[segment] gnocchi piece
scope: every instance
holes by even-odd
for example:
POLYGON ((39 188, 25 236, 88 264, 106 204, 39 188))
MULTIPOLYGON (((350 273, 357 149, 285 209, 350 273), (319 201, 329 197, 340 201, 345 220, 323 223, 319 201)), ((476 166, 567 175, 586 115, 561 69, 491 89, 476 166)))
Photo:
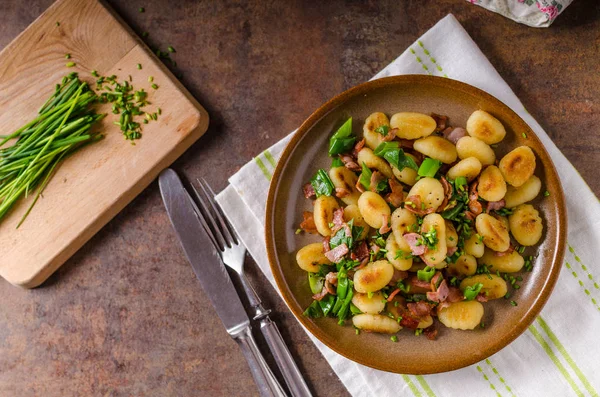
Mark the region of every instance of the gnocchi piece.
POLYGON ((421 319, 417 326, 418 329, 424 329, 432 325, 433 323, 433 319, 429 314, 421 319))
POLYGON ((517 206, 528 202, 534 199, 539 193, 541 189, 542 184, 540 179, 536 176, 532 175, 525 183, 517 188, 508 185, 506 194, 504 198, 505 202, 505 206, 508 208, 512 208, 517 206))
POLYGON ((401 112, 393 115, 390 121, 391 127, 399 129, 395 136, 404 139, 409 139, 413 140, 431 135, 437 127, 437 123, 432 117, 422 113, 406 112, 401 112))
POLYGON ((542 237, 543 227, 542 219, 540 216, 538 211, 530 204, 521 204, 515 208, 512 214, 508 218, 511 233, 520 245, 525 246, 531 246, 537 244, 542 237))
POLYGON ((346 222, 353 221, 354 226, 362 227, 364 229, 356 240, 363 240, 368 236, 370 229, 369 225, 366 222, 360 212, 358 205, 351 204, 344 208, 344 221, 346 222))
POLYGON ((315 225, 318 232, 323 236, 329 236, 333 233, 329 225, 333 220, 333 213, 339 206, 335 198, 331 196, 320 196, 315 200, 314 204, 313 213, 315 225))
POLYGON ((476 258, 481 258, 484 254, 485 244, 484 246, 483 241, 476 233, 472 233, 470 237, 466 239, 464 245, 464 249, 466 254, 474 256, 476 258))
POLYGON ((456 145, 457 154, 460 159, 464 159, 474 157, 478 159, 483 166, 487 165, 491 165, 495 163, 496 157, 494 150, 484 142, 474 137, 466 136, 459 139, 456 145))
POLYGON ((370 148, 365 147, 358 152, 357 161, 359 165, 365 164, 368 168, 377 170, 382 173, 385 177, 389 178, 393 178, 393 173, 391 167, 386 160, 380 157, 376 156, 370 148))
POLYGON ((483 305, 479 302, 474 300, 472 301, 463 301, 452 303, 448 306, 438 311, 438 318, 446 327, 456 329, 467 330, 471 330, 477 327, 480 323, 484 313, 483 305))
POLYGON ((331 261, 324 255, 323 250, 323 243, 313 243, 307 245, 303 247, 298 251, 296 255, 296 259, 297 263, 302 270, 313 273, 319 272, 321 265, 326 265, 331 264, 331 261))
POLYGON ((385 249, 387 250, 386 257, 391 264, 398 270, 403 271, 409 270, 412 266, 413 260, 412 258, 410 245, 405 241, 404 237, 400 236, 400 239, 397 240, 394 234, 392 233, 387 237, 385 249))
POLYGON ((507 292, 507 285, 504 279, 495 274, 481 274, 465 278, 460 284, 460 288, 463 292, 467 287, 471 287, 479 283, 483 285, 481 292, 485 293, 488 300, 491 300, 501 298, 505 296, 507 292))
POLYGON ((507 183, 515 187, 518 187, 524 184, 534 173, 536 165, 536 160, 533 151, 528 146, 520 146, 505 155, 499 162, 499 168, 503 176, 507 183))
POLYGON ((490 272, 494 272, 499 271, 503 273, 512 273, 519 272, 524 265, 524 258, 516 251, 500 256, 496 255, 496 252, 488 248, 486 248, 483 256, 478 259, 478 263, 487 265, 490 272))
MULTIPOLYGON (((412 186, 416 183, 417 171, 411 168, 407 167, 403 168, 402 171, 398 170, 396 167, 392 166, 392 171, 395 177, 401 182, 407 185, 412 186)), ((417 161, 416 157, 409 153, 405 153, 405 156, 411 157, 415 162, 417 161)))
POLYGON ((402 329, 398 322, 390 317, 378 314, 359 314, 352 317, 352 321, 354 326, 359 329, 367 331, 392 334, 396 333, 402 329))
POLYGON ((454 180, 462 175, 464 177, 470 182, 476 178, 480 174, 482 167, 481 162, 475 157, 468 157, 461 160, 451 168, 448 170, 447 175, 449 179, 454 180))
POLYGON ((375 292, 370 298, 368 294, 356 293, 353 295, 352 302, 361 312, 371 314, 375 314, 379 313, 384 310, 386 304, 386 300, 381 292, 375 292))
POLYGON ((366 146, 374 150, 376 149, 378 145, 382 143, 384 137, 380 133, 376 132, 376 129, 383 126, 391 126, 388 117, 383 113, 379 112, 375 112, 370 115, 366 118, 365 123, 363 127, 363 137, 364 137, 366 146))
POLYGON ((329 176, 335 187, 336 188, 340 188, 346 190, 349 194, 340 198, 341 201, 347 205, 357 204, 359 198, 361 193, 356 187, 356 185, 358 178, 355 173, 343 166, 338 167, 334 167, 329 170, 329 176))
POLYGON ((435 211, 441 205, 444 199, 444 189, 440 181, 434 178, 426 177, 416 182, 414 186, 410 190, 407 197, 415 196, 419 196, 426 209, 433 208, 435 211))
POLYGON ((449 275, 454 276, 460 277, 465 276, 470 276, 475 274, 477 269, 477 262, 474 256, 466 254, 462 254, 454 263, 449 263, 447 270, 449 275))
POLYGON ((471 114, 471 115, 467 121, 466 128, 467 131, 470 136, 477 138, 489 145, 497 143, 503 140, 506 134, 506 131, 502 123, 490 114, 482 110, 477 110, 471 114))
POLYGON ((403 208, 398 208, 391 214, 391 226, 393 234, 397 242, 401 241, 403 235, 409 232, 414 232, 418 230, 417 219, 415 214, 403 208))
POLYGON ((432 230, 436 231, 438 242, 434 249, 428 248, 426 253, 423 257, 425 262, 430 266, 434 266, 439 269, 446 267, 445 259, 447 254, 446 237, 446 232, 445 219, 440 214, 434 213, 425 216, 422 223, 421 230, 422 235, 432 230))
POLYGON ((357 270, 354 276, 354 287, 357 292, 364 293, 374 292, 378 291, 387 285, 391 280, 394 273, 394 267, 386 260, 379 260, 368 264, 363 268, 357 270))
POLYGON ((446 243, 447 247, 456 247, 458 244, 458 234, 452 222, 448 220, 445 220, 446 243))
POLYGON ((414 142, 414 149, 419 152, 434 159, 441 161, 442 163, 449 164, 455 162, 457 158, 457 154, 456 147, 447 139, 437 136, 429 136, 424 138, 419 139, 414 142))
POLYGON ((477 189, 480 197, 490 202, 499 201, 505 196, 507 189, 506 183, 498 167, 492 165, 487 167, 481 172, 477 189))
POLYGON ((483 241, 484 245, 498 252, 503 252, 509 249, 510 243, 509 231, 505 224, 501 221, 488 214, 482 213, 477 216, 475 222, 476 229, 478 234, 483 237, 483 241))
POLYGON ((362 193, 358 201, 358 208, 366 223, 373 228, 378 229, 383 225, 384 219, 390 219, 391 211, 386 201, 378 194, 367 190, 366 192, 362 193))

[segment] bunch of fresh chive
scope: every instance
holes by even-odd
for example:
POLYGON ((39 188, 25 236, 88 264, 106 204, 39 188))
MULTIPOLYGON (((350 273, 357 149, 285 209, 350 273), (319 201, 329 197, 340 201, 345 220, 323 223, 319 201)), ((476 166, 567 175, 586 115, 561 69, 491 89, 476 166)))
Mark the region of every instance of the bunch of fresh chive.
POLYGON ((28 215, 49 181, 58 165, 67 157, 87 144, 96 142, 102 138, 101 134, 92 131, 92 126, 105 115, 93 113, 90 105, 96 101, 97 97, 87 84, 79 79, 77 73, 71 73, 58 84, 54 93, 41 108, 37 117, 9 135, 1 136, 0 148, 12 140, 17 140, 10 146, 0 149, 0 221, 7 214, 19 199, 26 197, 37 189, 33 201, 17 226, 18 228, 28 215))

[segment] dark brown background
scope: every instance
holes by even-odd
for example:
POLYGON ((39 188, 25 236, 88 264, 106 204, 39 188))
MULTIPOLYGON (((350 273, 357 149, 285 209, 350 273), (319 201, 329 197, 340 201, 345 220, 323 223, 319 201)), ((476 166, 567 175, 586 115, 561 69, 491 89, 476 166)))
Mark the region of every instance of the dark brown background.
MULTIPOLYGON (((150 32, 147 42, 152 46, 175 46, 176 72, 183 72, 183 82, 212 115, 209 131, 173 166, 188 179, 204 176, 217 191, 223 189, 228 177, 254 156, 298 126, 319 105, 342 90, 365 81, 403 52, 413 41, 448 13, 454 14, 529 110, 599 196, 600 134, 600 77, 597 57, 600 52, 600 3, 594 0, 577 0, 547 29, 528 28, 461 0, 284 2, 233 2, 148 0, 137 2, 112 0, 111 4, 138 33, 150 32)), ((200 288, 174 237, 155 182, 100 232, 40 288, 30 291, 18 289, 0 279, 0 396, 131 395, 255 395, 256 389, 238 347, 228 336, 200 288)), ((339 380, 250 259, 247 267, 260 295, 264 298, 307 379, 317 395, 340 395, 347 393, 339 380)), ((0 48, 4 47, 50 5, 52 0, 1 0, 0 5, 0 48)))

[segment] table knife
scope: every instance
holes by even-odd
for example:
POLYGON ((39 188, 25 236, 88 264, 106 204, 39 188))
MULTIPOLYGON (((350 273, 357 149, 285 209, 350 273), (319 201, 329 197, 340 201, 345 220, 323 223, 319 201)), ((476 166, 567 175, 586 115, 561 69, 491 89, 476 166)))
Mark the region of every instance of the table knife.
POLYGON ((161 193, 168 215, 187 258, 203 289, 211 302, 228 333, 239 345, 248 363, 254 379, 262 396, 286 396, 285 392, 271 371, 256 344, 251 332, 250 320, 246 313, 223 263, 217 251, 196 214, 193 208, 192 200, 176 173, 168 168, 159 175, 159 185, 161 193))

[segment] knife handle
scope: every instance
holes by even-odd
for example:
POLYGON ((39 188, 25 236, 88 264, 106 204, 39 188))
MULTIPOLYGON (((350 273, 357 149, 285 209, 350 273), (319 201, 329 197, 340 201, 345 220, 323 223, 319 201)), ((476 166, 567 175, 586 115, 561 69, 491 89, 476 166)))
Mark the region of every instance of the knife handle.
POLYGON ((286 397, 286 394, 278 381, 267 364, 254 339, 251 332, 251 327, 249 325, 234 338, 240 347, 247 361, 256 384, 262 397, 286 397))
POLYGON ((293 397, 311 397, 312 395, 305 381, 280 333, 276 324, 268 317, 263 317, 260 322, 260 329, 267 343, 276 362, 280 369, 288 387, 293 397))

